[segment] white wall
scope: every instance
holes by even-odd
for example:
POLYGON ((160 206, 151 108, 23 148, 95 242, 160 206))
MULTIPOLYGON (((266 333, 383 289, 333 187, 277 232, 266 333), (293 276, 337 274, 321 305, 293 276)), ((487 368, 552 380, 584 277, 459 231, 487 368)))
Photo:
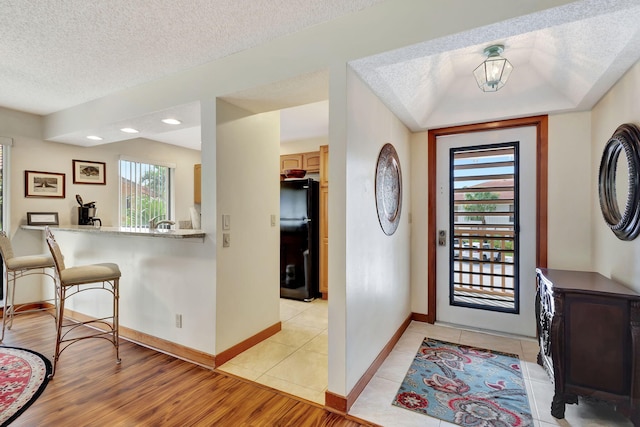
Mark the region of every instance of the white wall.
POLYGON ((410 135, 408 130, 381 102, 350 69, 347 73, 347 149, 346 202, 347 206, 346 229, 346 329, 346 389, 350 391, 410 313, 410 228, 408 216, 411 199, 410 135), (385 143, 392 143, 398 153, 403 177, 402 186, 403 206, 399 225, 395 233, 389 237, 382 231, 377 215, 375 192, 375 171, 379 152, 385 143))
POLYGON ((290 154, 294 154, 308 152, 319 151, 319 146, 328 144, 328 137, 320 137, 316 138, 312 138, 296 140, 281 142, 280 147, 280 155, 290 154))
POLYGON ((593 270, 613 279, 622 282, 640 293, 640 264, 638 260, 640 256, 640 238, 632 241, 621 241, 610 230, 601 215, 597 186, 599 164, 604 147, 619 125, 626 123, 631 123, 640 126, 640 105, 637 101, 640 97, 640 63, 636 63, 607 94, 597 104, 592 111, 592 149, 591 176, 590 187, 593 195, 591 206, 593 213, 592 231, 593 235, 593 270))
POLYGON ((216 248, 217 252, 216 333, 216 354, 242 341, 279 322, 279 261, 280 257, 279 198, 279 112, 266 113, 255 115, 219 100, 217 104, 217 125, 216 148, 217 154, 216 173, 219 178, 216 188, 217 198, 217 231, 216 248), (221 229, 222 216, 229 214, 231 219, 229 232, 221 229), (231 238, 230 248, 222 248, 222 233, 229 233, 231 238), (275 215, 276 225, 271 227, 271 215, 275 215))
POLYGON ((548 161, 548 268, 574 270, 592 270, 592 231, 590 225, 594 219, 598 218, 599 211, 592 211, 592 198, 597 196, 597 188, 592 185, 591 177, 593 160, 590 147, 591 137, 591 112, 572 113, 549 116, 548 161))
POLYGON ((30 138, 41 139, 42 137, 42 117, 35 115, 4 108, 0 107, 0 136, 8 137, 21 136, 30 138))
POLYGON ((411 217, 411 311, 415 313, 428 314, 428 256, 429 252, 428 241, 428 132, 419 132, 411 135, 410 158, 411 203, 409 212, 411 217))
POLYGON ((346 256, 346 197, 347 156, 347 102, 346 98, 347 86, 347 67, 340 64, 330 68, 329 103, 329 139, 331 143, 329 153, 329 174, 328 215, 329 219, 328 282, 329 293, 328 316, 328 392, 341 396, 347 396, 346 372, 346 336, 346 286, 345 282, 347 261, 346 256))

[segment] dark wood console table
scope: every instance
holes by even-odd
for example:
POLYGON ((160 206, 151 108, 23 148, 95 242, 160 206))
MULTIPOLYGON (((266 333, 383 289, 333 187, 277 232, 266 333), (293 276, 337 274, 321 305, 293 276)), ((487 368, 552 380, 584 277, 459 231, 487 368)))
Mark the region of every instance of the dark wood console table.
POLYGON ((629 417, 636 427, 640 426, 640 295, 626 287, 597 273, 547 269, 537 269, 536 319, 539 345, 538 364, 543 366, 554 383, 555 392, 550 413, 556 418, 564 418, 566 403, 578 403, 578 395, 613 403, 620 412, 629 417))

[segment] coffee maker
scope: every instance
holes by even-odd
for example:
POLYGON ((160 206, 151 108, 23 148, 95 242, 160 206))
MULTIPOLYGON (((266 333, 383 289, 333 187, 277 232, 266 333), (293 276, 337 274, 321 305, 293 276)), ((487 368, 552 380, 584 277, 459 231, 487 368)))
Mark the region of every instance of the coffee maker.
POLYGON ((95 202, 84 203, 80 195, 76 195, 76 199, 80 206, 78 208, 78 225, 97 225, 101 226, 101 220, 96 217, 97 209, 95 206, 95 202))

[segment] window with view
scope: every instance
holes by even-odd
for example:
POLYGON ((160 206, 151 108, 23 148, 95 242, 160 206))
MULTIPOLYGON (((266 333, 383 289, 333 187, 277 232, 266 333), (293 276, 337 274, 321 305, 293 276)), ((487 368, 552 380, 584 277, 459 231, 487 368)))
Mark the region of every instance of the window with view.
POLYGON ((149 228, 149 222, 153 219, 159 220, 170 219, 171 209, 170 189, 171 185, 171 167, 128 160, 120 160, 120 227, 149 228))

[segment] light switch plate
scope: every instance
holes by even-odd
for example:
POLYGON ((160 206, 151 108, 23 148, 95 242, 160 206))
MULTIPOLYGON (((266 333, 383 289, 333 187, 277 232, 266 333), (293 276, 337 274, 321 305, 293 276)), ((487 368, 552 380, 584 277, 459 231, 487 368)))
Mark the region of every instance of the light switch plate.
POLYGON ((223 247, 230 247, 230 233, 223 233, 223 247))
POLYGON ((270 221, 271 227, 275 227, 276 225, 276 217, 273 213, 270 217, 270 221))
POLYGON ((222 217, 222 229, 225 230, 230 230, 230 215, 226 214, 223 214, 222 217))

